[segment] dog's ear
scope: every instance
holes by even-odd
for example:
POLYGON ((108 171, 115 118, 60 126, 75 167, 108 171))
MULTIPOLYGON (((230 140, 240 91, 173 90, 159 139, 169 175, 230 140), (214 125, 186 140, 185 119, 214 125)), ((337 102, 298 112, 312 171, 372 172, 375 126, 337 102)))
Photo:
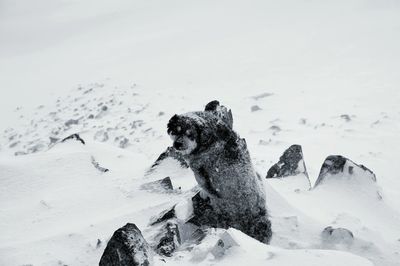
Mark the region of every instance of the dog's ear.
POLYGON ((231 128, 233 127, 233 118, 232 113, 230 109, 228 110, 225 106, 221 105, 220 106, 220 102, 216 100, 215 100, 208 103, 205 108, 205 111, 211 112, 215 115, 221 120, 225 123, 231 128))
POLYGON ((167 125, 167 132, 169 135, 172 131, 173 133, 174 128, 176 128, 179 122, 179 117, 176 113, 169 121, 167 125))
POLYGON ((219 101, 215 100, 214 100, 210 102, 205 106, 205 111, 216 111, 218 107, 219 105, 220 107, 220 105, 219 101))

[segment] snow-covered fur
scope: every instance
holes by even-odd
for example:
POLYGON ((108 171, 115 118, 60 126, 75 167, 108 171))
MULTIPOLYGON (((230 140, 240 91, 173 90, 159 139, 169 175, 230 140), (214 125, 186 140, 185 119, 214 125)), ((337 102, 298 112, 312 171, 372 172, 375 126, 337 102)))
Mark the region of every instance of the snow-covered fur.
POLYGON ((206 105, 206 111, 193 112, 173 116, 168 123, 168 133, 174 141, 173 147, 182 153, 193 171, 196 179, 201 188, 200 198, 205 201, 198 205, 199 197, 193 199, 194 206, 195 220, 201 224, 216 227, 234 227, 263 242, 268 243, 271 236, 271 229, 267 214, 264 189, 262 181, 256 173, 252 164, 245 140, 240 138, 238 134, 232 130, 232 113, 219 104, 216 100, 206 105), (200 205, 200 210, 196 209, 200 205))

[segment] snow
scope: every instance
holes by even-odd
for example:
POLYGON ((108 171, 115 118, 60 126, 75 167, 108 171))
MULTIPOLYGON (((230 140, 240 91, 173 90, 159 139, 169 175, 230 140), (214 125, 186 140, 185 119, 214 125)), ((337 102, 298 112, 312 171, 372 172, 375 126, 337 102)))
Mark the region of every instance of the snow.
POLYGON ((156 256, 155 265, 247 265, 399 265, 400 254, 400 165, 396 161, 400 144, 399 80, 400 6, 397 1, 250 1, 162 1, 158 0, 146 1, 3 0, 0 4, 0 130, 0 265, 97 265, 111 233, 128 222, 135 223, 147 237, 153 232, 148 224, 151 217, 176 204, 177 217, 184 219, 191 212, 186 200, 196 189, 193 174, 173 160, 166 160, 151 174, 145 174, 154 161, 171 143, 166 131, 167 122, 173 114, 201 110, 207 102, 216 99, 233 110, 234 128, 246 141, 256 169, 263 177, 289 145, 301 144, 307 169, 312 185, 316 181, 322 163, 329 154, 340 154, 371 169, 376 175, 377 183, 366 180, 330 180, 309 191, 303 175, 266 181, 267 201, 275 234, 270 245, 264 245, 235 230, 213 230, 193 252, 182 251, 165 263, 156 256), (355 236, 350 245, 325 239, 321 233, 327 226, 349 229, 355 236), (152 192, 141 189, 142 184, 171 176, 174 190, 168 193, 152 192), (218 259, 209 251, 226 231, 239 244, 230 248, 218 259), (60 139, 78 132, 87 145, 72 140, 55 144, 49 137, 60 139), (110 172, 101 172, 92 165, 92 157, 110 172), (252 106, 260 107, 252 113, 252 106))

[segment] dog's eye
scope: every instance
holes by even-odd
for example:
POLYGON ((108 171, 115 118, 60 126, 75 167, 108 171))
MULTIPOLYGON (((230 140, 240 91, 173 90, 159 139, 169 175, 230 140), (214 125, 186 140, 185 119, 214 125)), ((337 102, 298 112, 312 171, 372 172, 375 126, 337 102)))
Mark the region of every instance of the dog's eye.
POLYGON ((193 136, 193 134, 191 130, 186 130, 185 134, 187 134, 185 135, 189 137, 193 136))

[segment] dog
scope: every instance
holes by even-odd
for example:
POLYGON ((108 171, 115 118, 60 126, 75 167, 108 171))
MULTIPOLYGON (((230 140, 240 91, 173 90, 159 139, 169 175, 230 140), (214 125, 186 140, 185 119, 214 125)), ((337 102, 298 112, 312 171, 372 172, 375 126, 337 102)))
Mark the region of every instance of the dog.
POLYGON ((238 134, 233 130, 232 112, 215 100, 206 105, 205 111, 192 112, 174 116, 168 121, 167 131, 173 142, 173 148, 183 156, 194 173, 195 178, 201 189, 199 194, 195 195, 192 199, 194 215, 189 222, 202 226, 204 225, 213 227, 224 228, 233 227, 264 243, 269 243, 272 233, 266 206, 265 192, 261 178, 254 169, 247 147, 245 139, 240 138, 238 134))

